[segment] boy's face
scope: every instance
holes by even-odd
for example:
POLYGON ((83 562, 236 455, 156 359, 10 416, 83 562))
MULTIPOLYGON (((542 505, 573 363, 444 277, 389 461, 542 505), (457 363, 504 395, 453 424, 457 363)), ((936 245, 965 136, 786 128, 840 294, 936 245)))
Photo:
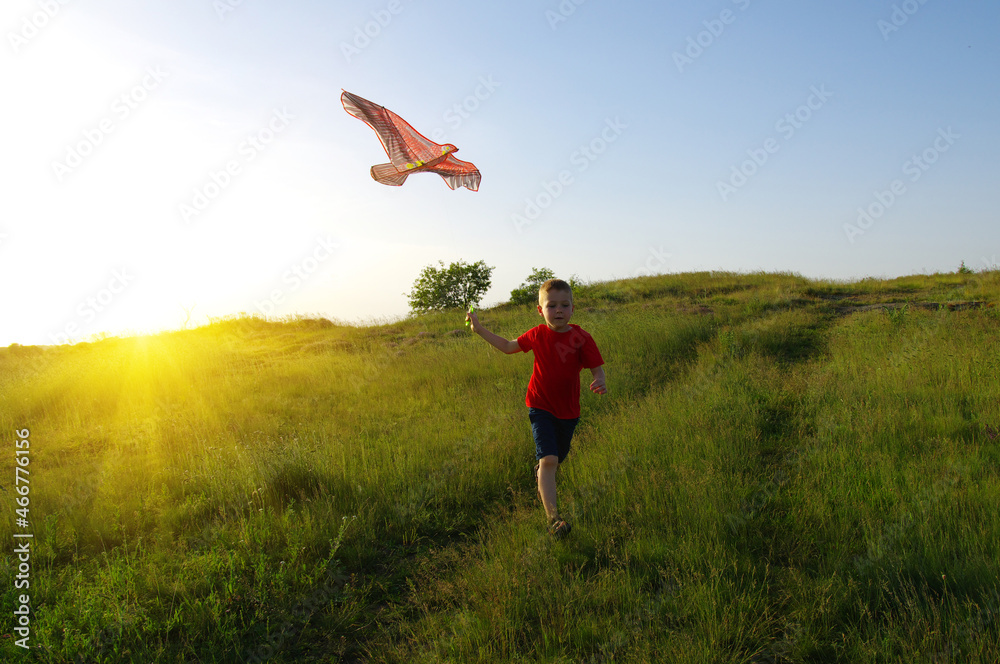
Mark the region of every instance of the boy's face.
POLYGON ((552 290, 541 295, 541 302, 538 306, 538 312, 542 315, 550 329, 559 332, 565 331, 573 312, 572 296, 568 291, 552 290))

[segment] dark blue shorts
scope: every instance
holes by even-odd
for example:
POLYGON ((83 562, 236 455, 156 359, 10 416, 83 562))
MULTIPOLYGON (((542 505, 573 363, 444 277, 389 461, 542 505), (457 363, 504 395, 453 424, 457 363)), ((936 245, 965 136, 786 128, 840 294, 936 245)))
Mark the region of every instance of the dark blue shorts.
POLYGON ((570 443, 579 418, 567 419, 556 418, 552 413, 541 409, 529 407, 528 412, 536 447, 536 460, 551 455, 557 456, 560 464, 570 451, 570 443))

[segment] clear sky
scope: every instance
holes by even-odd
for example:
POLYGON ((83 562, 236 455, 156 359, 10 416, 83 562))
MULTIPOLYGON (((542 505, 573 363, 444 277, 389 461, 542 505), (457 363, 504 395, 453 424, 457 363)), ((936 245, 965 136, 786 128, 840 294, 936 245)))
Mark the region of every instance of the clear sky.
POLYGON ((407 314, 406 294, 424 266, 462 260, 496 266, 483 306, 502 301, 538 266, 585 281, 696 270, 791 271, 807 277, 853 279, 993 266, 1000 260, 1000 166, 1000 3, 968 0, 844 0, 837 2, 730 0, 661 3, 596 0, 473 2, 410 0, 323 2, 316 0, 6 0, 0 10, 3 151, 0 202, 0 268, 4 298, 0 343, 49 344, 99 333, 170 329, 237 312, 320 315, 346 322, 385 320, 407 314), (373 131, 341 107, 342 88, 394 110, 428 137, 455 144, 483 173, 480 191, 450 190, 437 175, 416 174, 402 187, 381 186, 369 177, 370 165, 388 161, 373 131))

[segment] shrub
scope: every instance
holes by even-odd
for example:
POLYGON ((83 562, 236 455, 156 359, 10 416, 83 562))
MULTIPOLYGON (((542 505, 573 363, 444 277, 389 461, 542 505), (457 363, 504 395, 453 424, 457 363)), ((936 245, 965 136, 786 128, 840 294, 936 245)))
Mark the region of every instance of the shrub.
POLYGON ((486 265, 483 260, 470 265, 462 261, 451 263, 446 269, 442 261, 438 261, 440 268, 429 265, 423 269, 420 276, 414 283, 408 296, 411 312, 417 313, 450 308, 463 308, 471 304, 478 304, 480 296, 490 288, 490 279, 493 267, 486 265))
POLYGON ((531 274, 523 284, 511 291, 510 302, 513 304, 528 304, 537 303, 539 288, 545 281, 555 278, 554 272, 547 268, 532 268, 531 274))

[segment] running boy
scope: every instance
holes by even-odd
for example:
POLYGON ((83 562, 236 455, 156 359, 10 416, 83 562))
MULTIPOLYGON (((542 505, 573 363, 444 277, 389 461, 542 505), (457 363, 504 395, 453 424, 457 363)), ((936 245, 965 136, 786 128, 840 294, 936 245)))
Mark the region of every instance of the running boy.
POLYGON ((540 286, 538 312, 545 319, 545 324, 534 327, 514 340, 508 340, 491 332, 481 325, 474 313, 466 313, 472 329, 494 347, 508 354, 534 351, 534 364, 525 399, 536 445, 535 475, 539 493, 549 522, 549 531, 558 538, 567 534, 572 527, 558 515, 555 476, 557 468, 569 452, 571 439, 579 418, 580 370, 590 368, 593 378, 589 388, 598 395, 606 392, 603 359, 591 335, 578 326, 569 324, 573 311, 572 289, 564 280, 550 279, 540 286))

